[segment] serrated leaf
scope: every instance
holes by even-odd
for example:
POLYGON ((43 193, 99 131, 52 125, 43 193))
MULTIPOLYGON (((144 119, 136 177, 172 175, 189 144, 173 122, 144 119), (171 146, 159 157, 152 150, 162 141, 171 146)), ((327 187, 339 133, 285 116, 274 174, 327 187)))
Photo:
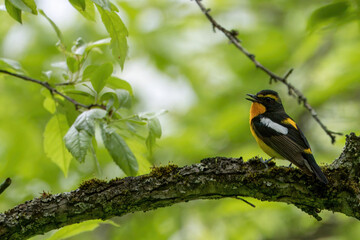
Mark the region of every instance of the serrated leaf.
POLYGON ((111 44, 112 52, 113 56, 117 59, 122 69, 123 69, 124 64, 128 49, 127 40, 128 32, 124 24, 121 19, 117 14, 116 12, 111 12, 104 10, 100 7, 97 7, 98 10, 101 16, 102 21, 107 31, 110 35, 111 39, 111 44))
POLYGON ((106 117, 106 111, 102 109, 93 109, 86 111, 79 115, 64 137, 65 145, 72 155, 80 162, 84 161, 86 154, 88 150, 91 145, 92 138, 95 134, 95 119, 100 119, 106 117))
POLYGON ((71 154, 67 150, 65 146, 63 141, 63 137, 69 128, 66 118, 63 114, 56 114, 50 119, 45 128, 44 135, 44 149, 45 153, 54 163, 60 167, 66 178, 68 171, 69 166, 71 159, 71 154))
POLYGON ((107 80, 112 73, 113 71, 113 67, 111 63, 106 63, 99 66, 100 65, 89 65, 85 70, 83 74, 83 81, 90 80, 93 87, 96 92, 98 93, 103 89, 105 85, 107 80))
POLYGON ((37 8, 36 4, 34 0, 22 0, 26 6, 28 6, 31 10, 32 14, 37 15, 37 8))
POLYGON ((95 21, 95 8, 93 2, 90 0, 80 0, 82 1, 71 0, 70 2, 75 9, 86 18, 92 21, 95 21), (84 6, 83 4, 82 2, 84 2, 84 6), (75 2, 77 3, 72 3, 75 2))
POLYGON ((135 176, 138 171, 138 164, 136 159, 134 155, 122 137, 111 128, 107 125, 103 123, 100 126, 102 139, 105 147, 106 148, 116 164, 129 176, 135 176))
POLYGON ((5 0, 5 4, 6 10, 12 18, 19 22, 20 23, 22 23, 22 18, 21 13, 22 13, 20 9, 14 6, 10 1, 11 0, 5 0))
POLYGON ((96 4, 103 9, 109 11, 111 10, 111 5, 109 0, 92 0, 92 2, 96 4))
POLYGON ((62 34, 60 30, 56 24, 47 16, 43 10, 39 9, 39 13, 45 17, 51 25, 55 31, 59 40, 63 43, 64 42, 63 39, 62 34))
POLYGON ((315 10, 311 15, 308 21, 307 28, 309 30, 313 30, 321 26, 326 24, 330 21, 334 19, 339 19, 343 18, 349 7, 349 3, 346 1, 339 1, 341 2, 336 2, 326 5, 315 10))
POLYGON ((114 222, 110 220, 102 221, 104 220, 88 220, 90 221, 85 221, 80 223, 69 225, 62 228, 55 232, 48 240, 60 240, 75 236, 81 233, 89 231, 93 231, 95 229, 101 224, 110 224, 118 227, 119 225, 114 222))
POLYGON ((108 85, 114 88, 127 90, 130 94, 132 97, 133 95, 133 91, 131 85, 126 81, 117 77, 112 76, 111 75, 107 81, 108 85))

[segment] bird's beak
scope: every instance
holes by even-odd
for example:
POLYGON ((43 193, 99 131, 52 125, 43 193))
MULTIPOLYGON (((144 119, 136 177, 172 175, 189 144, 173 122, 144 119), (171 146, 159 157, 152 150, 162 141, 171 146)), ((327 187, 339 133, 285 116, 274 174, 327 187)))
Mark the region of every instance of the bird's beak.
POLYGON ((250 94, 245 94, 250 97, 252 98, 245 98, 248 100, 254 102, 258 102, 258 97, 257 99, 256 95, 250 94))

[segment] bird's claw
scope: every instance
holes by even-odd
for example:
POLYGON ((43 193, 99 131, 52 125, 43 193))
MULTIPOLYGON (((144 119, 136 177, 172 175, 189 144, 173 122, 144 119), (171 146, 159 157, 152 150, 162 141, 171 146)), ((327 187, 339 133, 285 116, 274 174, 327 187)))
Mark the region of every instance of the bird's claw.
POLYGON ((273 157, 266 160, 263 160, 263 158, 261 156, 259 160, 261 161, 259 162, 262 162, 265 166, 267 170, 268 168, 268 163, 275 158, 273 157))

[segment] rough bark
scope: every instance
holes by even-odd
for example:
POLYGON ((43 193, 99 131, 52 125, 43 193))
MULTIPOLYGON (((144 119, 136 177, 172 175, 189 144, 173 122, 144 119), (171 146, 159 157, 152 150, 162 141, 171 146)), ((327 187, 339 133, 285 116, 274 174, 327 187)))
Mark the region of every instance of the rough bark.
POLYGON ((359 188, 360 154, 360 138, 351 133, 347 138, 346 144, 341 156, 331 164, 322 168, 330 183, 325 185, 306 175, 296 168, 278 167, 273 163, 269 163, 268 168, 256 158, 251 159, 245 162, 241 159, 217 157, 205 159, 200 163, 182 167, 171 165, 164 167, 154 168, 150 174, 120 179, 114 179, 108 182, 95 179, 85 182, 77 189, 71 192, 52 195, 45 194, 41 197, 28 201, 13 208, 0 215, 0 239, 23 239, 71 224, 93 219, 106 219, 116 216, 120 216, 138 211, 146 211, 196 199, 218 199, 228 197, 251 197, 265 201, 283 202, 294 205, 320 220, 318 213, 324 209, 335 212, 340 212, 360 220, 360 193, 359 188))

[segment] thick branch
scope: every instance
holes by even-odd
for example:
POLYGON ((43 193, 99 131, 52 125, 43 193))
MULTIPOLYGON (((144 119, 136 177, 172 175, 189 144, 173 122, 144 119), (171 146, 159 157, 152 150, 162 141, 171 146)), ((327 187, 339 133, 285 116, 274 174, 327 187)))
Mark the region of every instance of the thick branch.
POLYGON ((245 162, 241 159, 216 157, 202 160, 201 163, 179 168, 173 165, 159 168, 154 168, 150 174, 136 177, 129 177, 122 179, 116 179, 106 182, 94 179, 84 183, 75 191, 53 195, 45 194, 41 197, 25 202, 0 215, 0 239, 22 239, 68 225, 91 219, 106 219, 116 216, 120 216, 138 211, 146 211, 196 199, 218 199, 228 197, 251 197, 266 201, 283 202, 294 205, 319 219, 318 213, 324 209, 345 214, 360 219, 360 194, 358 180, 360 165, 360 138, 353 134, 348 137, 346 145, 342 154, 332 165, 324 167, 323 170, 330 182, 328 185, 324 185, 315 179, 303 174, 300 170, 294 168, 278 167, 273 163, 269 163, 269 170, 256 158, 245 162))
POLYGON ((241 41, 238 37, 238 32, 234 30, 229 31, 218 23, 209 13, 211 9, 207 9, 201 2, 201 0, 194 0, 198 5, 203 13, 211 23, 215 32, 215 29, 217 29, 224 33, 224 34, 237 49, 239 50, 253 62, 256 67, 260 69, 267 74, 270 78, 270 84, 272 80, 281 82, 287 86, 289 95, 294 97, 298 99, 299 104, 302 103, 305 108, 310 112, 312 116, 330 138, 332 143, 334 143, 337 135, 342 135, 342 133, 332 131, 327 128, 319 118, 316 111, 314 110, 308 102, 306 97, 302 93, 299 89, 295 88, 292 84, 287 81, 287 79, 291 73, 292 73, 293 69, 291 69, 286 73, 284 77, 282 77, 273 72, 264 66, 257 60, 256 61, 255 55, 251 53, 241 45, 241 41))

